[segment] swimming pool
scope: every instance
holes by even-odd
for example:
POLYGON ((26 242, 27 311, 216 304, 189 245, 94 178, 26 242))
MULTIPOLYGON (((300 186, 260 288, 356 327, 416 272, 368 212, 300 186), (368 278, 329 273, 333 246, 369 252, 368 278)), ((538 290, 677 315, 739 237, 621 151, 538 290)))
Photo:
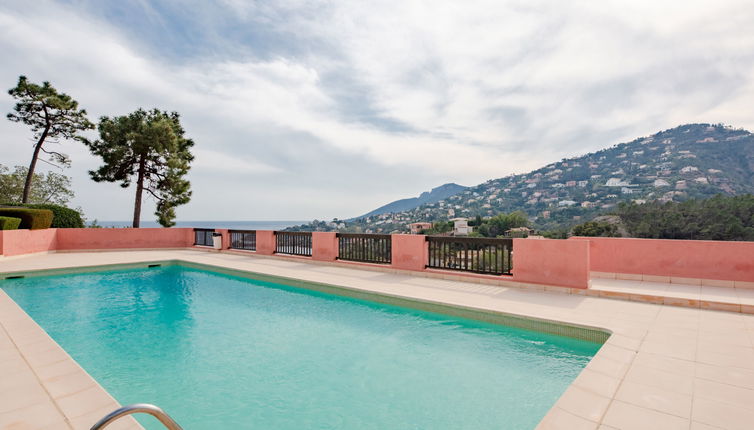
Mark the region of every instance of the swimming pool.
POLYGON ((531 429, 538 422, 599 348, 599 343, 371 302, 193 268, 172 265, 167 267, 25 278, 3 281, 0 286, 122 404, 141 402, 158 404, 187 429, 243 428, 262 429, 531 429))

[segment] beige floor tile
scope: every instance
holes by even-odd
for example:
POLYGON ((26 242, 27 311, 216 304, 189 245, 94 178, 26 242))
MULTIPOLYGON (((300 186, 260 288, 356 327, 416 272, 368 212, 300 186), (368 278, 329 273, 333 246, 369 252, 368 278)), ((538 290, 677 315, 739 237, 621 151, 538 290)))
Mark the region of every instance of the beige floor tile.
POLYGON ((710 399, 695 397, 692 410, 692 420, 698 422, 730 430, 751 430, 754 422, 754 411, 742 408, 726 403, 710 399))
POLYGON ((651 341, 644 341, 640 347, 639 352, 646 352, 658 355, 684 360, 693 361, 696 356, 696 341, 683 341, 676 339, 671 342, 668 338, 663 341, 659 340, 651 341))
POLYGON ((689 394, 681 394, 677 392, 654 386, 636 383, 624 380, 617 392, 616 399, 634 405, 685 418, 690 418, 692 403, 692 396, 689 394))
POLYGON ((83 391, 84 390, 96 386, 96 382, 87 374, 81 371, 64 375, 52 377, 44 381, 43 384, 52 397, 56 399, 62 397, 83 391))
POLYGON ((572 414, 596 423, 601 420, 610 402, 609 398, 601 396, 576 386, 571 385, 561 397, 558 402, 558 407, 572 414))
POLYGON ((601 373, 596 372, 585 368, 572 384, 603 397, 612 398, 617 390, 621 380, 617 378, 610 377, 601 373))
POLYGON ((691 423, 690 430, 718 430, 723 429, 722 427, 718 427, 702 423, 696 421, 692 421, 691 423))
POLYGON ((621 334, 612 334, 608 340, 606 344, 612 345, 626 349, 634 351, 638 351, 640 345, 643 339, 643 336, 638 338, 636 337, 631 337, 621 334))
POLYGON ((603 424, 625 430, 687 430, 691 422, 687 419, 659 412, 616 400, 611 403, 603 421, 603 424))
MULTIPOLYGON (((117 406, 107 405, 109 406, 102 407, 70 420, 70 424, 74 430, 88 430, 103 417, 117 409, 117 406)), ((108 430, 127 430, 142 429, 132 417, 125 417, 117 420, 105 428, 108 430)), ((191 428, 187 423, 183 428, 191 428)))
POLYGON ((754 411, 754 390, 732 385, 725 384, 709 380, 696 378, 694 386, 694 398, 703 398, 731 404, 754 411))
POLYGON ((613 378, 622 379, 628 370, 629 364, 622 363, 597 355, 590 361, 586 367, 588 369, 608 376, 613 378))
POLYGON ((594 430, 598 428, 598 424, 572 414, 562 409, 556 407, 551 409, 542 421, 536 428, 538 430, 594 430))
POLYGON ((746 369, 754 370, 754 362, 750 359, 749 354, 743 357, 722 353, 713 350, 705 349, 700 349, 697 354, 696 359, 699 362, 712 365, 727 367, 736 367, 746 369))
POLYGON ((65 360, 60 362, 54 363, 46 366, 42 366, 35 368, 35 371, 40 380, 45 381, 51 378, 67 375, 77 372, 83 372, 82 368, 72 360, 65 360))
POLYGON ((64 418, 51 401, 47 401, 12 411, 0 414, 0 429, 18 429, 22 428, 35 429, 64 422, 64 418))
POLYGON ((611 344, 604 344, 600 349, 600 355, 604 357, 615 361, 620 363, 629 364, 632 362, 636 354, 636 351, 631 350, 624 348, 619 347, 611 344))
POLYGON ((751 390, 754 390, 754 370, 750 370, 731 367, 727 367, 715 366, 702 363, 696 363, 696 378, 708 380, 716 382, 735 386, 751 390))
POLYGON ((95 386, 73 394, 55 399, 60 408, 68 419, 72 419, 104 408, 108 408, 112 411, 119 407, 117 403, 99 386, 95 386))
POLYGON ((663 389, 684 395, 692 395, 694 378, 689 375, 682 375, 639 364, 635 364, 631 366, 623 381, 646 385, 663 389))

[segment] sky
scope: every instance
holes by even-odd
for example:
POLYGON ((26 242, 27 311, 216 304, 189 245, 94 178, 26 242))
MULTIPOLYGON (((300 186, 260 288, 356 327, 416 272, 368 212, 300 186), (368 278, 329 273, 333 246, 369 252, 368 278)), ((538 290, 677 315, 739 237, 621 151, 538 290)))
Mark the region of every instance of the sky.
MULTIPOLYGON (((361 215, 390 201, 413 196, 450 181, 469 186, 515 173, 523 173, 563 158, 580 155, 689 122, 723 123, 754 131, 754 4, 751 0, 515 1, 500 0, 256 1, 233 0, 91 1, 8 0, 0 3, 0 87, 12 88, 22 74, 34 82, 50 81, 58 90, 73 96, 95 121, 102 116, 125 115, 141 107, 179 112, 188 137, 195 141, 195 161, 189 175, 193 191, 192 202, 177 209, 179 220, 291 220, 345 218, 361 215)), ((128 220, 132 212, 135 189, 91 181, 87 172, 100 165, 81 143, 64 141, 50 147, 70 155, 73 167, 62 172, 72 177, 76 196, 71 205, 81 207, 89 219, 128 220)), ((0 165, 28 165, 33 147, 29 128, 3 119, 0 123, 0 165)), ((4 92, 0 94, 0 110, 10 113, 14 100, 4 92)), ((154 203, 147 201, 143 220, 153 220, 154 203)), ((60 169, 41 163, 41 171, 60 169)))

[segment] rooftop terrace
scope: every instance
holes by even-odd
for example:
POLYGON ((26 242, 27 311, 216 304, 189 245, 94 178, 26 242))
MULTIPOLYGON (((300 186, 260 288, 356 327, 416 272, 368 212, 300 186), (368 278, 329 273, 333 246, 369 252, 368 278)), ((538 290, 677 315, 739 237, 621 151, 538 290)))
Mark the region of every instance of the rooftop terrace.
MULTIPOLYGON (((1 247, 13 255, 22 244, 32 254, 0 257, 0 275, 15 276, 38 270, 70 270, 75 268, 177 261, 327 284, 348 294, 465 316, 474 313, 493 320, 512 315, 602 330, 612 333, 602 348, 542 421, 539 429, 655 429, 749 428, 754 419, 754 319, 754 292, 749 253, 741 258, 742 247, 752 247, 754 243, 719 243, 700 244, 612 241, 513 239, 512 275, 492 275, 426 268, 427 248, 422 236, 393 235, 390 264, 338 261, 337 237, 324 234, 313 234, 310 257, 275 255, 274 233, 255 232, 255 251, 227 249, 231 232, 219 231, 226 242, 221 252, 205 246, 194 246, 195 235, 191 229, 156 230, 151 232, 122 229, 87 232, 76 238, 72 231, 13 232, 26 238, 22 241, 3 232, 1 247), (696 256, 712 261, 715 253, 732 256, 733 271, 725 274, 723 262, 697 267, 696 256), (674 264, 651 264, 652 252, 662 252, 662 261, 674 260, 674 264), (565 286, 558 280, 586 272, 586 281, 568 279, 565 286), (696 252, 666 252, 668 246, 691 249, 696 252), (648 273, 623 272, 633 267, 643 267, 648 273), (645 264, 636 260, 636 253, 647 256, 645 264), (101 252, 103 247, 133 249, 101 252), (611 253, 624 258, 613 261, 606 257, 611 253)), ((118 404, 4 293, 0 290, 0 385, 0 428, 87 428, 118 404)), ((139 428, 133 420, 121 422, 117 428, 139 428)))

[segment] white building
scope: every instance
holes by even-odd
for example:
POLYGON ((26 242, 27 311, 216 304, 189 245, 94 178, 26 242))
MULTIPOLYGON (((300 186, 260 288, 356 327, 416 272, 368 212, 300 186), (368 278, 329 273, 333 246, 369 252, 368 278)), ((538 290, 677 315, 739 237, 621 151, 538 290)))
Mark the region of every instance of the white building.
POLYGON ((605 186, 610 187, 623 187, 631 185, 629 183, 624 181, 619 178, 611 178, 606 182, 605 186))
POLYGON ((688 173, 695 172, 699 170, 697 167, 693 166, 685 166, 687 167, 683 167, 680 171, 682 173, 688 173))
POLYGON ((453 236, 466 236, 473 232, 473 227, 468 226, 468 218, 455 218, 450 220, 454 222, 453 236))

